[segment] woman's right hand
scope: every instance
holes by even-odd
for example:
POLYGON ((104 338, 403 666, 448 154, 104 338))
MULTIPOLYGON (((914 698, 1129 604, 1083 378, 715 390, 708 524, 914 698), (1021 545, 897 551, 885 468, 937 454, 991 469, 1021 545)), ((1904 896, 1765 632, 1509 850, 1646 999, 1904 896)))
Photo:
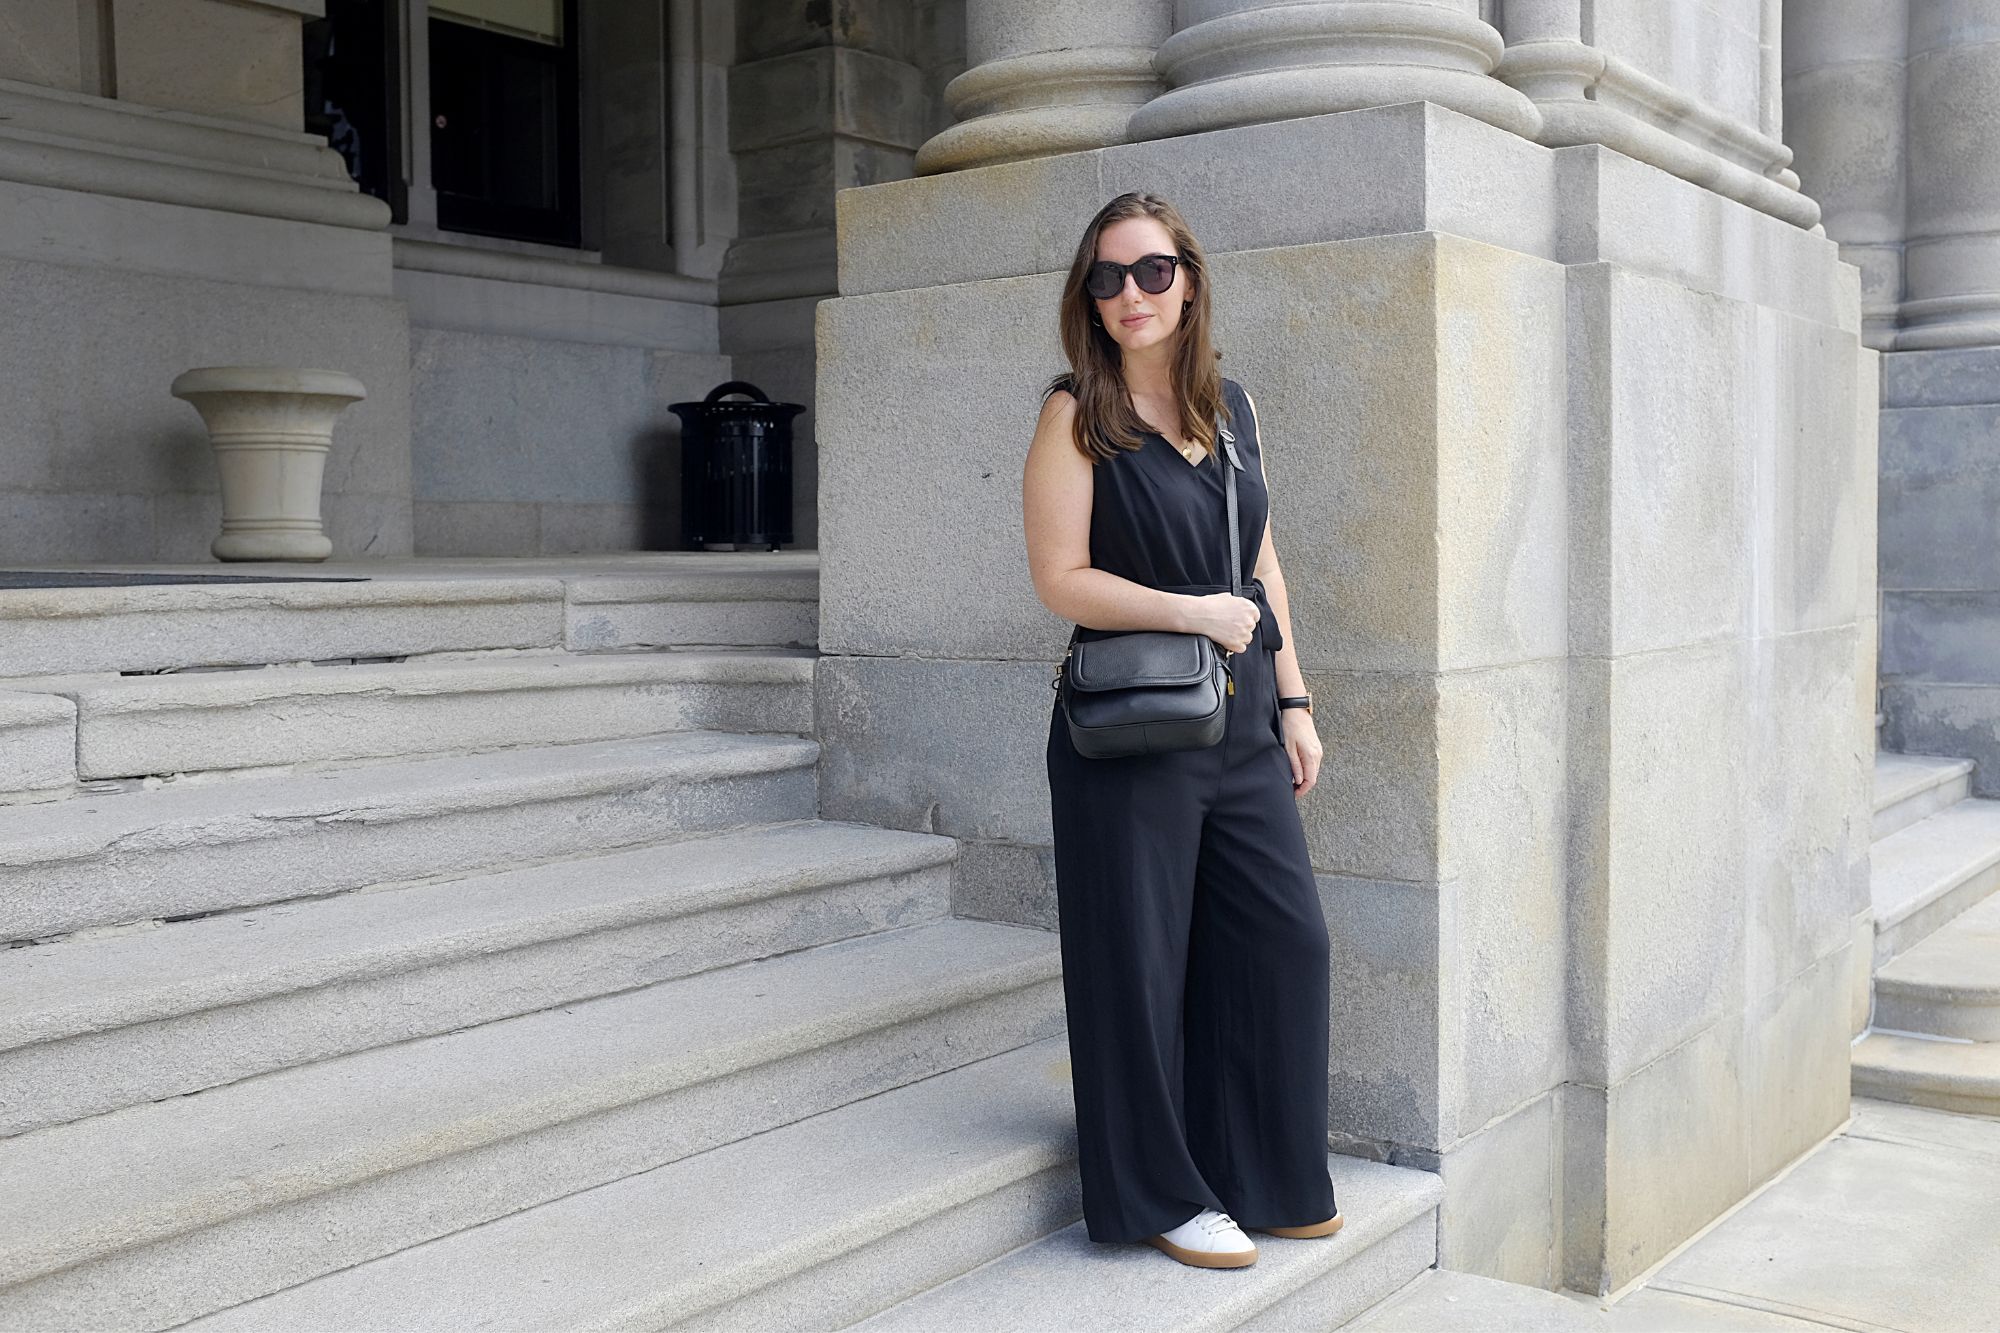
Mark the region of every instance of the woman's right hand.
POLYGON ((1257 630, 1262 615, 1258 603, 1225 591, 1212 594, 1189 595, 1188 621, 1190 631, 1205 634, 1231 653, 1242 652, 1248 647, 1257 630))

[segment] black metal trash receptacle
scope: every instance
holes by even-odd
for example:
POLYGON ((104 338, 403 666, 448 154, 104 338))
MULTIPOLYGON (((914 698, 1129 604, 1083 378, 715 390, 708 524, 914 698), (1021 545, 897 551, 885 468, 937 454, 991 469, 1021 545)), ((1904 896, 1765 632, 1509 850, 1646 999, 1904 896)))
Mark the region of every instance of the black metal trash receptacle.
POLYGON ((682 546, 688 549, 727 549, 763 545, 773 549, 793 539, 792 467, 792 420, 806 405, 769 401, 753 383, 728 380, 709 391, 704 400, 668 404, 682 420, 682 546), (731 394, 748 395, 750 402, 722 401, 731 394))

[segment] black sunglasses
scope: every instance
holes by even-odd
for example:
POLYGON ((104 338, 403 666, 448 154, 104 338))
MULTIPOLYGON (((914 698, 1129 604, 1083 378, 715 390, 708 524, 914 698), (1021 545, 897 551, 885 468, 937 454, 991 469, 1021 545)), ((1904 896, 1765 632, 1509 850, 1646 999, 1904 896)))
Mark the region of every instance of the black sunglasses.
POLYGON ((1179 255, 1148 254, 1128 265, 1107 261, 1094 262, 1086 272, 1084 288, 1094 299, 1105 300, 1115 297, 1123 290, 1125 275, 1128 271, 1132 274, 1140 291, 1150 294, 1161 294, 1173 284, 1177 264, 1183 261, 1179 255))

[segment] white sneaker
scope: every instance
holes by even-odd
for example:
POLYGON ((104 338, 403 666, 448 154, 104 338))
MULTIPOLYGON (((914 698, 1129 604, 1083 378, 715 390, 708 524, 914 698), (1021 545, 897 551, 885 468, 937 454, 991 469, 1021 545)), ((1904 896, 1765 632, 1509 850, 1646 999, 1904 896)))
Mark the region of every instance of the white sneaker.
POLYGON ((1248 1266, 1258 1258, 1257 1247, 1227 1213, 1204 1208, 1192 1218, 1167 1232, 1146 1238, 1148 1242, 1183 1263, 1194 1266, 1217 1268, 1248 1266))

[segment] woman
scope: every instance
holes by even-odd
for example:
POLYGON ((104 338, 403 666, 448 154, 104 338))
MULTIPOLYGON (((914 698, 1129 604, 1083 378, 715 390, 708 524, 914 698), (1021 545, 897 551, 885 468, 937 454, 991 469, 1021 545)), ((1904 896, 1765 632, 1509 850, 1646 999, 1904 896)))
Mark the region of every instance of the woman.
POLYGON ((1059 698, 1052 712, 1046 750, 1085 1229, 1094 1241, 1145 1241, 1190 1266, 1242 1267, 1258 1257, 1245 1229, 1292 1237, 1331 1235, 1341 1225, 1327 1168, 1328 939, 1295 800, 1314 786, 1322 752, 1290 636, 1288 597, 1272 543, 1254 404, 1239 384, 1220 376, 1210 338, 1210 291, 1204 255, 1177 210, 1155 194, 1127 193, 1109 202, 1086 227, 1061 298, 1061 334, 1071 371, 1050 385, 1024 469, 1024 522, 1031 574, 1040 601, 1082 631, 1167 630, 1204 633, 1233 656, 1226 736, 1210 748, 1117 758, 1082 758, 1071 744, 1059 698), (1243 597, 1231 588, 1219 411, 1237 441, 1243 597))

